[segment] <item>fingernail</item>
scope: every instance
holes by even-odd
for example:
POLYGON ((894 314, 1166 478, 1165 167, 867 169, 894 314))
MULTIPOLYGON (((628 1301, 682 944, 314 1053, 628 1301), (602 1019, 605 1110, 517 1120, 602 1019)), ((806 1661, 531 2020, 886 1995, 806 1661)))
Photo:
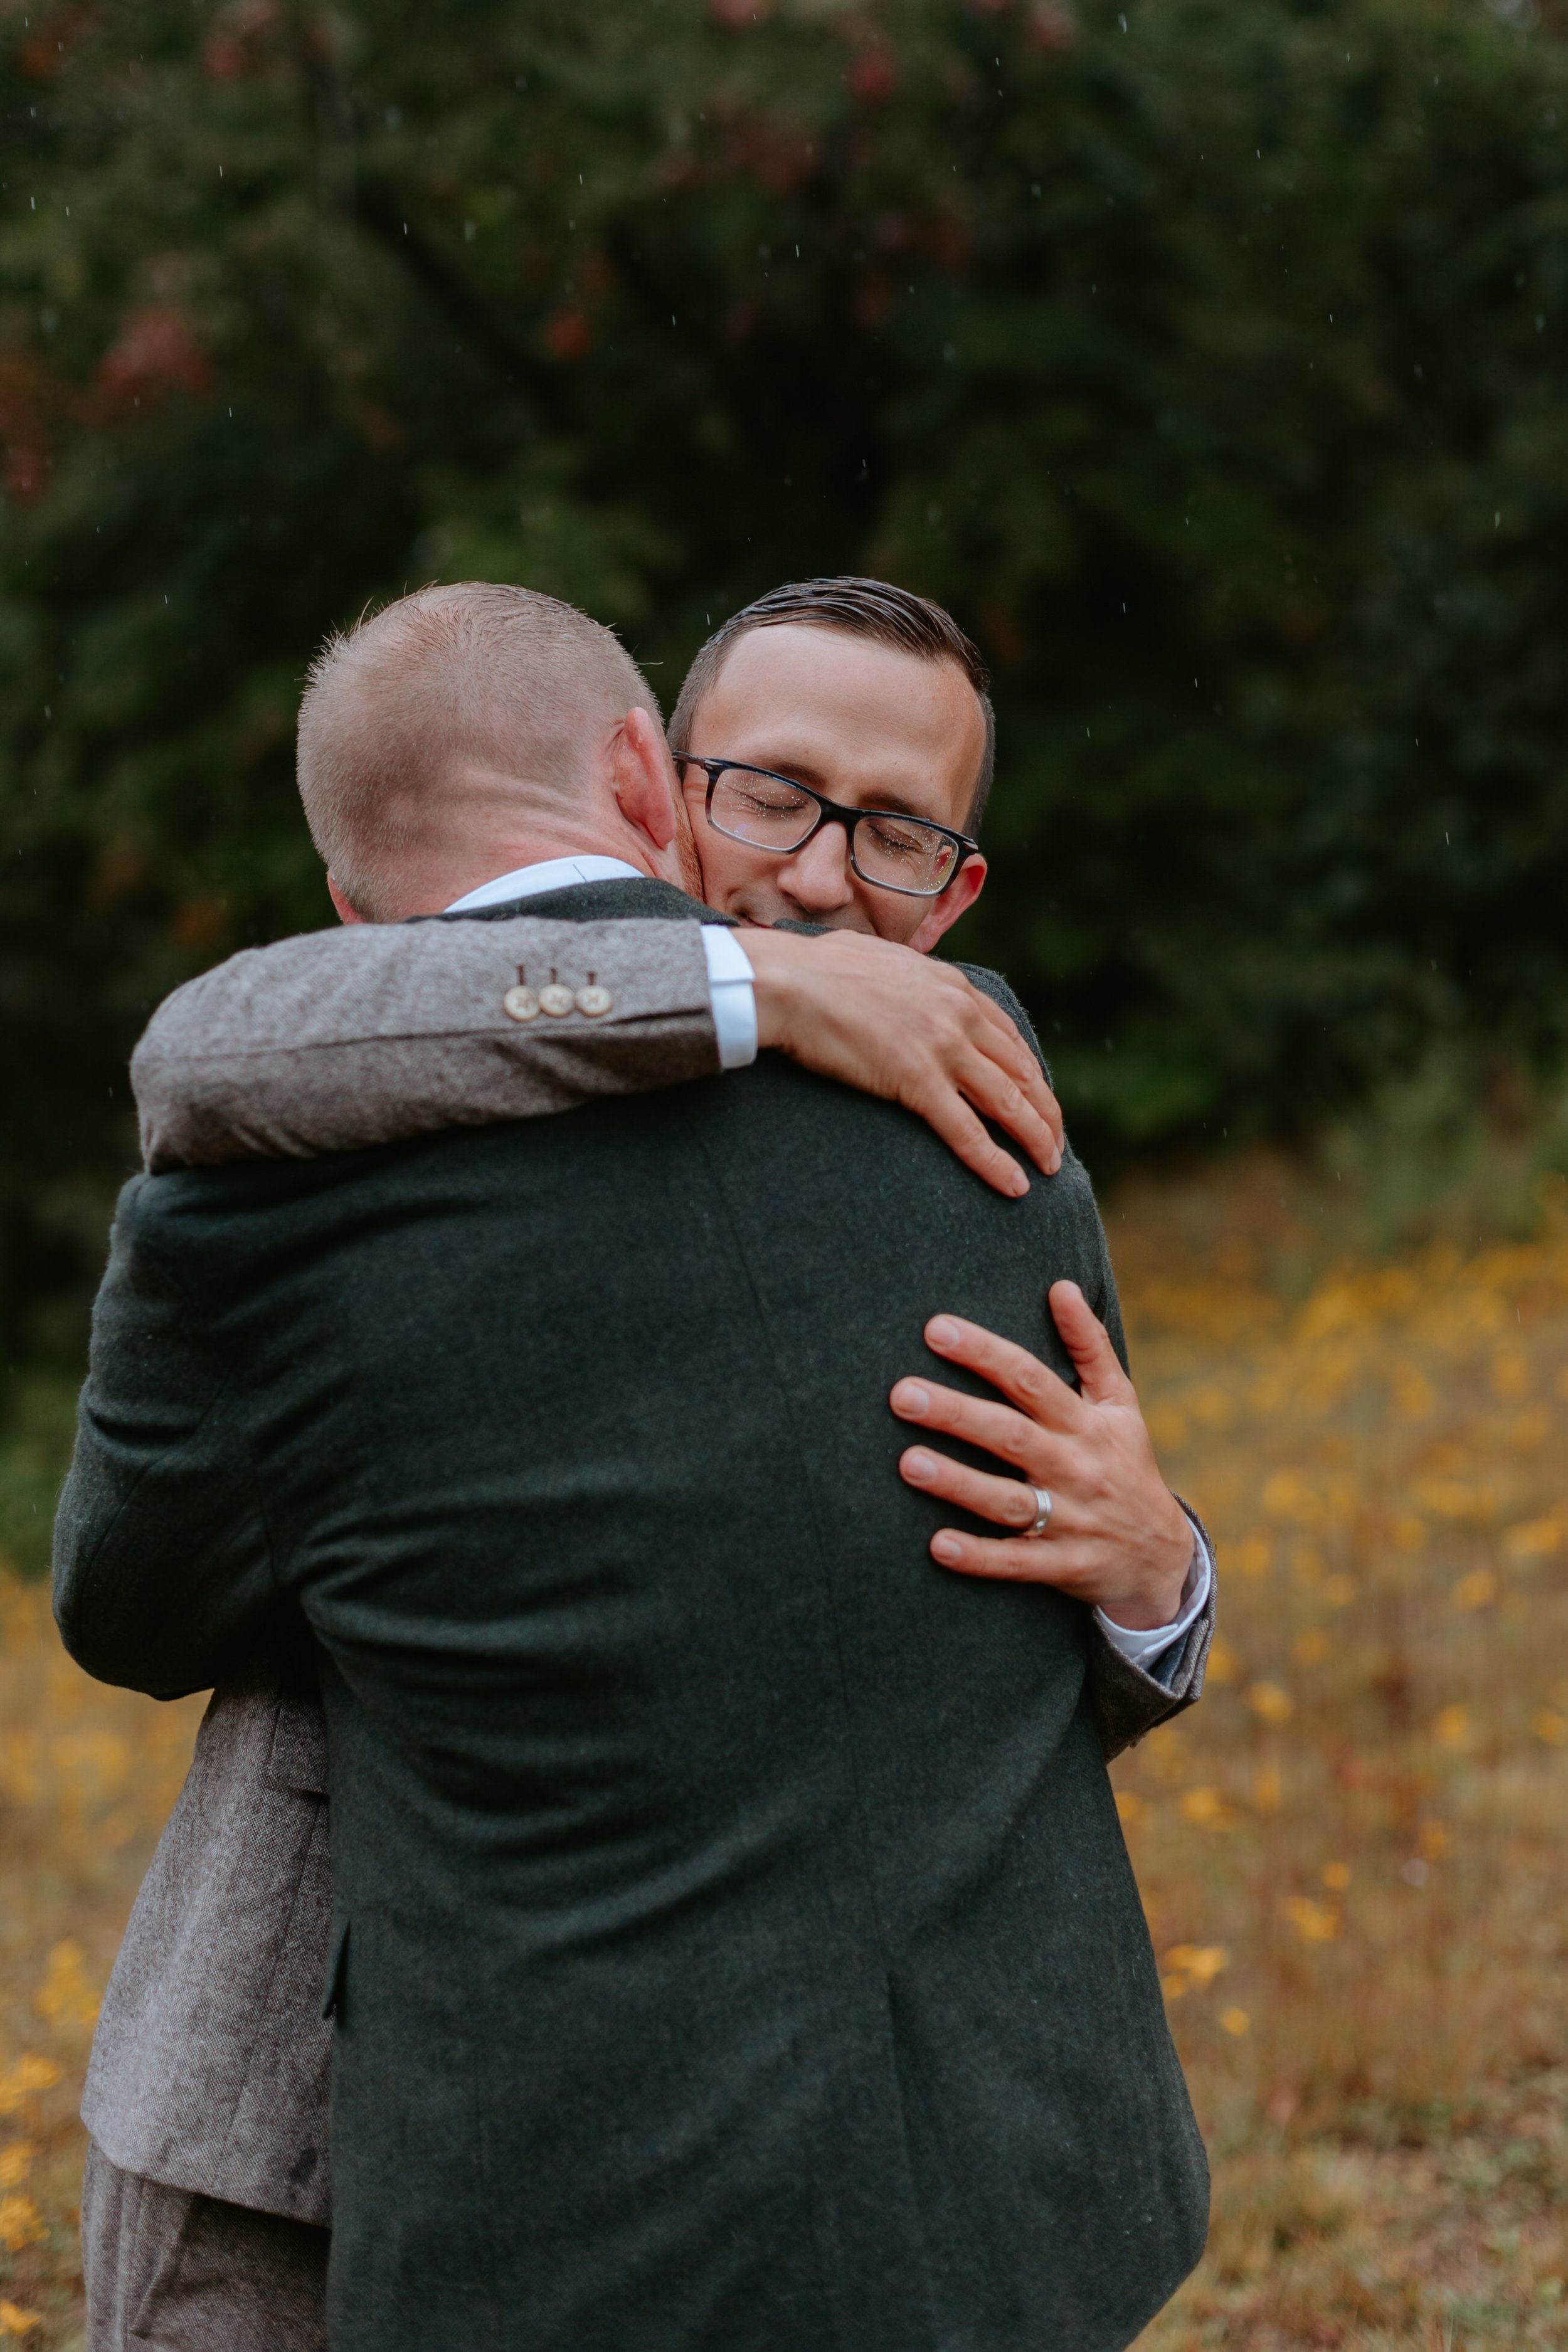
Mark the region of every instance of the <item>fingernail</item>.
POLYGON ((927 1325, 926 1336, 929 1343, 935 1349, 954 1349, 960 1344, 961 1335, 958 1325, 949 1318, 937 1317, 927 1325))
POLYGON ((930 1408, 931 1400, 929 1391, 917 1382, 907 1381, 900 1383, 895 1393, 895 1409, 902 1414, 915 1418, 923 1417, 930 1408))
POLYGON ((936 1460, 928 1453, 917 1449, 907 1454, 901 1465, 905 1478, 911 1483, 929 1484, 936 1473, 936 1460))
POLYGON ((1058 1171, 1062 1163, 1062 1154, 1059 1149, 1053 1150, 1050 1160, 1048 1173, 1053 1174, 1058 1171))
POLYGON ((940 1562, 950 1565, 957 1563, 962 1559, 962 1547, 956 1537, 943 1530, 933 1537, 930 1546, 932 1556, 940 1562))
POLYGON ((1016 1198, 1024 1196, 1029 1190, 1028 1181, 1020 1171, 1016 1171, 1011 1181, 1009 1188, 1012 1196, 1016 1198))

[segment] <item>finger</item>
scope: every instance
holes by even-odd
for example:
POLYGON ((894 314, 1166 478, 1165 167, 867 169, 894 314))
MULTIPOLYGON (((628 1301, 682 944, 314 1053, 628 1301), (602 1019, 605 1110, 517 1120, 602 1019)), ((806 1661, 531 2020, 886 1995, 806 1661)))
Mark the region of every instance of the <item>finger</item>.
MULTIPOLYGON (((927 1447, 910 1447, 900 1459, 900 1474, 910 1486, 1011 1530, 1023 1531, 1032 1528, 1039 1511, 1036 1485, 979 1471, 927 1447)), ((1058 1534, 1063 1531, 1054 1493, 1051 1526, 1058 1534)))
POLYGON ((953 1528, 942 1528, 934 1535, 928 1549, 938 1564, 955 1572, 985 1579, 1042 1584, 1073 1593, 1089 1571, 1075 1554, 1048 1541, 973 1537, 953 1528))
POLYGON ((1020 1198, 1030 1190, 1027 1178, 1017 1163, 994 1139, 966 1100, 946 1082, 936 1082, 908 1098, 908 1106, 918 1112, 963 1162, 997 1192, 1009 1198, 1020 1198))
POLYGON ((976 1039, 982 1053, 999 1066, 1022 1088, 1052 1133, 1058 1167, 1064 1138, 1064 1125, 1060 1108, 1039 1062, 1009 1017, 978 991, 972 992, 984 1020, 976 1039))
POLYGON ((1039 1088, 1041 1114, 1052 1132, 1056 1149, 1056 1169, 1059 1169, 1065 1147, 1065 1126, 1060 1106, 1042 1070, 1036 1064, 1036 1075, 1039 1088))
POLYGON ((997 1063, 978 1051, 966 1055, 954 1074, 955 1083, 975 1109, 1006 1129, 1020 1143, 1046 1175, 1053 1174, 1059 1165, 1061 1156, 1056 1139, 1036 1099, 997 1063))
POLYGON ((1026 1047, 1021 1069, 1009 1058, 1004 1062, 987 1051, 981 1054, 982 1066, 994 1066, 1011 1081, 1049 1137, 1050 1173, 1059 1167, 1062 1154, 1062 1125, 1059 1107, 1046 1081, 1042 1068, 1026 1047))
POLYGON ((1123 1371, 1103 1324, 1089 1307, 1077 1283, 1064 1279, 1053 1284, 1048 1294, 1048 1305, 1058 1332, 1074 1360, 1084 1398, 1094 1404, 1127 1402, 1132 1385, 1123 1371))
POLYGON ((934 1353, 966 1366, 996 1388, 1034 1420, 1056 1428, 1077 1429, 1083 1424, 1084 1405, 1066 1381, 1024 1348, 962 1318, 940 1314, 927 1322, 923 1336, 934 1353))
POLYGON ((932 1433, 952 1436, 989 1453, 1019 1469, 1033 1483, 1047 1485, 1062 1477, 1065 1463, 1063 1447, 1072 1441, 1009 1407, 985 1399, 974 1398, 916 1377, 900 1381, 889 1394, 892 1410, 900 1418, 932 1433))

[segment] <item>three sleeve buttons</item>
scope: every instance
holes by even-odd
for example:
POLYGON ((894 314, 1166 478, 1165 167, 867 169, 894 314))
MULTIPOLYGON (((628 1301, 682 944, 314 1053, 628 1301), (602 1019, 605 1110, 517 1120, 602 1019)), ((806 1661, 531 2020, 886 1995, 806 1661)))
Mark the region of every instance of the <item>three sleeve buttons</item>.
POLYGON ((590 972, 586 985, 574 992, 552 972, 549 982, 536 992, 527 984, 525 968, 519 966, 517 982, 504 992, 501 1002, 503 1012, 512 1020, 522 1024, 532 1021, 542 1013, 553 1019, 564 1018, 574 1010, 589 1019, 602 1018, 614 1009, 613 992, 597 982, 596 974, 590 972))

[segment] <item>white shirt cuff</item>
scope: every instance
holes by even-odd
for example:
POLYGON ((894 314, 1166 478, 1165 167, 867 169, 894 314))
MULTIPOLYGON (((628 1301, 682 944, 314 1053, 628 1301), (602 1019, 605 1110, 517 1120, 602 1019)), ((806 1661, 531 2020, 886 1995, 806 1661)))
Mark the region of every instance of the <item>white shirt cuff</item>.
POLYGON ((1194 1554, 1184 1588, 1179 1616, 1166 1626, 1140 1630, 1120 1627, 1097 1608, 1095 1614, 1107 1637, 1121 1654, 1146 1672, 1152 1672, 1155 1663, 1184 1637, 1206 1606, 1213 1579, 1213 1561, 1201 1530, 1187 1514, 1194 1529, 1194 1554))
POLYGON ((748 1066, 757 1058, 758 1040, 753 968, 734 929, 720 924, 704 924, 700 928, 709 976, 711 1006, 721 1068, 729 1070, 748 1066))

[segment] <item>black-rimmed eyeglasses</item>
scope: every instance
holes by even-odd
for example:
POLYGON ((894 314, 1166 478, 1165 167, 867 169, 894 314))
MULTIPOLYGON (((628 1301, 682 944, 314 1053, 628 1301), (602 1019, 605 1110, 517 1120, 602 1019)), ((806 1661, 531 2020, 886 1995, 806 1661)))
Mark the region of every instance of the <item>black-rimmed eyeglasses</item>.
POLYGON ((893 811, 853 808, 836 803, 818 792, 786 776, 733 761, 673 752, 677 767, 696 766, 707 775, 706 816, 714 829, 726 836, 775 855, 799 852, 826 824, 839 824, 846 829, 851 869, 868 885, 919 898, 940 896, 966 861, 979 853, 977 842, 954 829, 893 811))

